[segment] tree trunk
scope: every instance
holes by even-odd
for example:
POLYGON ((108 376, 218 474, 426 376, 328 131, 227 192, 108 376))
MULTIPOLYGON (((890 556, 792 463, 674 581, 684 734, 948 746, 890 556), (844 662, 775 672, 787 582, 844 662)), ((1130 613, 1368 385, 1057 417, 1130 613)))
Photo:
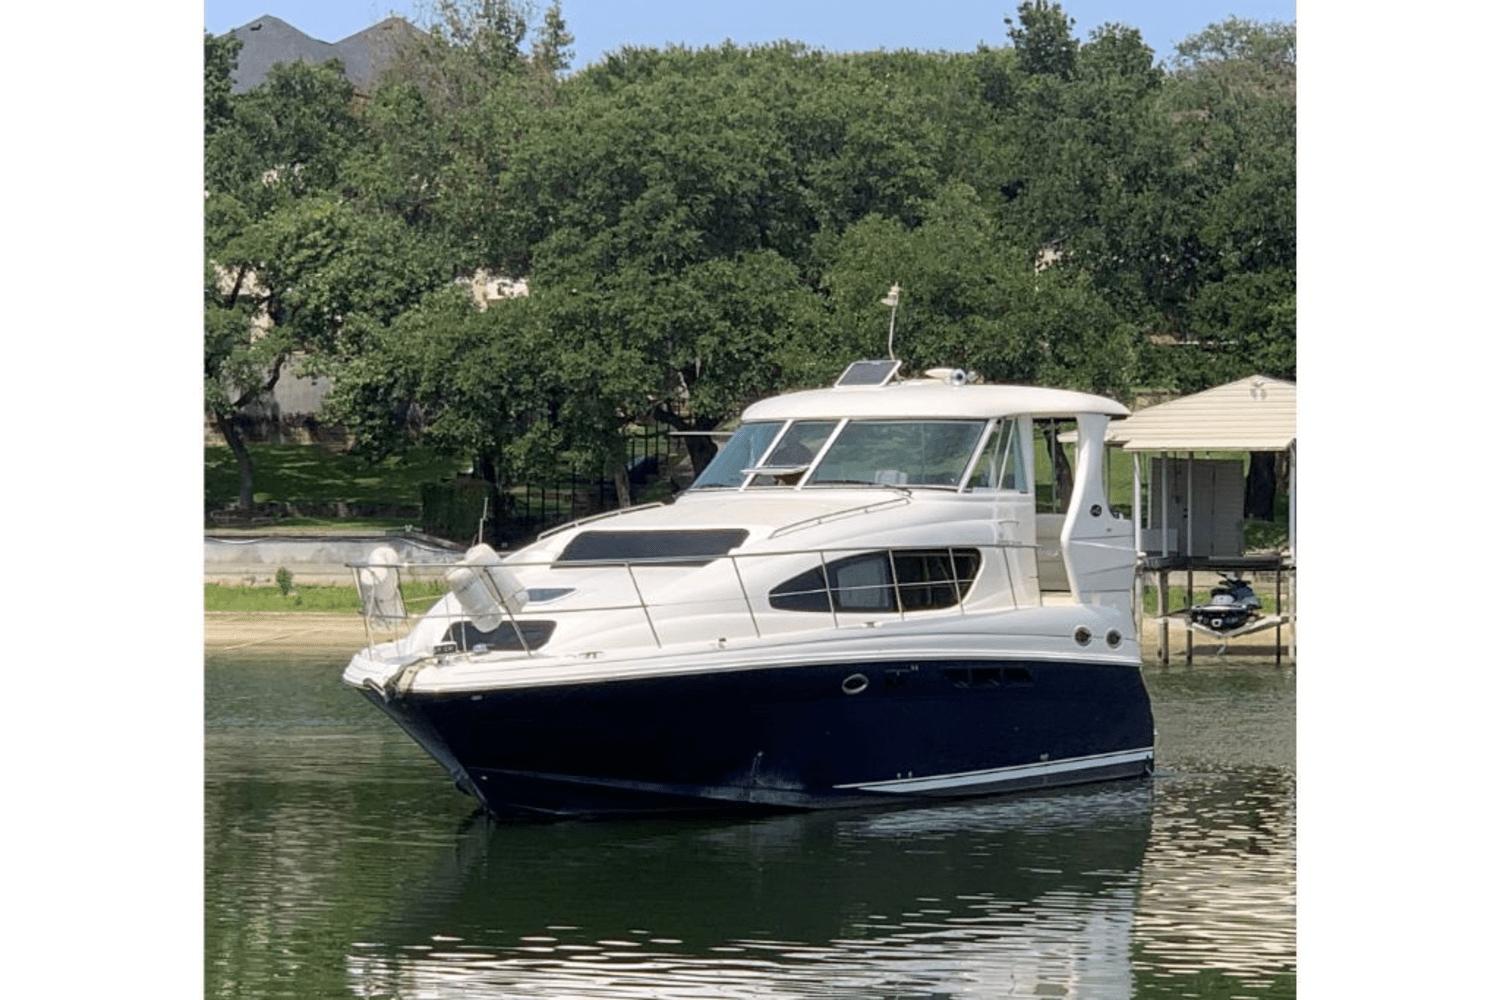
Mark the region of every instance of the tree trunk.
POLYGON ((695 478, 703 472, 718 453, 718 444, 714 439, 705 435, 693 435, 684 438, 695 478))
POLYGON ((1274 521, 1274 502, 1276 483, 1276 466, 1277 452, 1251 452, 1244 499, 1245 517, 1265 521, 1274 521))
POLYGON ((246 443, 232 417, 227 417, 223 414, 215 413, 214 418, 216 426, 235 457, 238 466, 240 481, 237 508, 248 512, 253 505, 253 463, 246 443))
POLYGON ((621 465, 615 468, 613 475, 618 507, 622 509, 631 506, 630 484, 627 466, 621 465))
MULTIPOLYGON (((685 442, 695 478, 702 473, 711 462, 718 452, 718 443, 710 436, 699 434, 691 434, 682 438, 685 442)), ((712 431, 720 421, 710 417, 685 418, 663 404, 656 409, 656 419, 667 424, 675 430, 712 431)))

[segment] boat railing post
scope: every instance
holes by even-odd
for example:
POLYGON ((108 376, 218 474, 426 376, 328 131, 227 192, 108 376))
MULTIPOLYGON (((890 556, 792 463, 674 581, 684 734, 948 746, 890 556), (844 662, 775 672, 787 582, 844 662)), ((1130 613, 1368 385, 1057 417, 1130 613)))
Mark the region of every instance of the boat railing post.
POLYGON ((402 613, 400 618, 394 620, 391 626, 391 631, 393 638, 400 639, 402 635, 400 623, 409 621, 409 613, 406 606, 403 584, 402 567, 399 565, 395 567, 396 573, 396 595, 402 613))
MULTIPOLYGON (((514 631, 521 647, 528 657, 534 656, 534 652, 526 641, 520 623, 516 618, 509 605, 501 596, 486 566, 475 567, 480 570, 480 577, 487 590, 504 612, 506 617, 514 631)), ((467 653, 467 631, 460 627, 461 646, 467 653)))
MULTIPOLYGON (((1019 596, 1016 588, 1009 558, 1008 546, 997 543, 987 546, 994 550, 1004 568, 1007 585, 1014 610, 1019 608, 1019 596)), ((1042 606, 1040 579, 1038 573, 1037 586, 1037 607, 1042 606)), ((1034 550, 1033 559, 1039 559, 1034 550)))
POLYGON ((824 589, 835 630, 839 627, 833 583, 828 573, 825 551, 819 548, 818 552, 824 585, 824 589))
POLYGON ((357 594, 361 604, 361 613, 366 639, 366 651, 373 656, 374 643, 370 627, 370 617, 367 611, 362 580, 359 566, 352 566, 351 570, 354 576, 357 594))
POLYGON ((899 620, 905 621, 904 608, 900 593, 900 589, 893 550, 887 549, 887 559, 892 579, 892 587, 899 620))
POLYGON ((732 554, 728 554, 735 574, 756 637, 761 639, 761 634, 755 614, 738 563, 738 558, 732 554))
POLYGON ((627 560, 624 565, 638 599, 639 604, 656 645, 660 649, 662 644, 637 580, 631 562, 627 560))
POLYGON ((966 595, 962 589, 956 564, 956 559, 953 547, 947 548, 953 585, 956 599, 955 603, 958 609, 958 613, 961 617, 965 613, 963 605, 966 595))

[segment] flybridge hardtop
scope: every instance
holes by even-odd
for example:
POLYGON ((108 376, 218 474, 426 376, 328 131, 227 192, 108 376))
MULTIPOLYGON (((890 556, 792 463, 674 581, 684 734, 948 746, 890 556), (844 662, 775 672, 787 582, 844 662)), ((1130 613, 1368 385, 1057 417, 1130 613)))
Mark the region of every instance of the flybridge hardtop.
POLYGON ((731 807, 816 807, 1009 790, 1148 773, 1153 756, 1150 709, 1141 680, 1131 598, 1135 555, 1131 522, 1109 509, 1101 464, 1107 420, 1128 412, 1111 399, 1063 390, 970 384, 952 369, 897 382, 895 362, 859 362, 837 386, 756 402, 689 490, 671 504, 629 509, 566 526, 505 557, 478 545, 456 566, 402 566, 386 553, 354 568, 373 636, 344 674, 443 764, 458 785, 498 814, 567 815, 731 807), (1065 515, 1037 512, 1036 420, 1060 418, 1077 423, 1076 475, 1065 515), (450 591, 420 617, 407 614, 399 584, 422 571, 444 574, 450 591), (1044 587, 1062 577, 1067 591, 1044 587))
POLYGON ((1068 418, 1080 413, 1127 417, 1130 412, 1121 404, 1106 397, 1068 390, 1010 385, 977 385, 930 378, 876 386, 845 386, 796 392, 766 399, 745 409, 743 421, 843 417, 983 418, 1019 416, 1068 418))

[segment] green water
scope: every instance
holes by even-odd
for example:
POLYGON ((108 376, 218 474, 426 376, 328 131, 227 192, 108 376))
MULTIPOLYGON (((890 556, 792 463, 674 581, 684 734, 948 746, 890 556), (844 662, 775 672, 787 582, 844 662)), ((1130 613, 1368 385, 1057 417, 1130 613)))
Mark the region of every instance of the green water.
POLYGON ((338 685, 339 661, 210 659, 206 669, 205 980, 211 997, 1288 997, 1295 994, 1294 676, 1260 662, 1148 670, 1159 733, 1156 779, 918 809, 785 815, 753 820, 715 819, 500 825, 476 817, 439 768, 361 697, 338 685))

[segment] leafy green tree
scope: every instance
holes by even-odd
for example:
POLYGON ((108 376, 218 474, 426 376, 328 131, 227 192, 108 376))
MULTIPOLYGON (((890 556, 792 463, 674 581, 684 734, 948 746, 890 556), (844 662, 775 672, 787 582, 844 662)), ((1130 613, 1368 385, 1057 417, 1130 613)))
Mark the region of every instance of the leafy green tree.
POLYGON ((899 279, 902 288, 894 350, 913 370, 952 365, 975 371, 991 381, 1049 384, 1126 396, 1134 382, 1135 330, 1114 311, 1084 273, 1064 268, 1037 269, 1031 250, 1008 243, 972 188, 953 183, 928 205, 922 224, 909 230, 892 220, 871 216, 847 231, 824 281, 833 304, 835 336, 843 357, 879 356, 884 352, 886 310, 878 303, 891 282, 899 279))
POLYGON ((531 58, 536 69, 549 77, 557 77, 571 67, 574 37, 567 27, 558 0, 553 0, 547 9, 539 36, 532 49, 531 58))
POLYGON ((1209 364, 1183 373, 1178 385, 1189 390, 1256 372, 1287 378, 1295 375, 1295 33, 1290 26, 1229 19, 1185 40, 1179 48, 1169 107, 1186 150, 1182 163, 1190 196, 1198 205, 1193 241, 1199 258, 1184 323, 1184 334, 1210 351, 1209 364))
POLYGON ((450 288, 429 295, 377 332, 361 353, 342 365, 329 400, 330 409, 352 433, 361 451, 372 457, 396 454, 417 443, 473 462, 475 473, 486 482, 491 498, 485 536, 498 543, 510 502, 508 488, 525 474, 553 469, 561 441, 550 409, 563 394, 550 339, 537 320, 536 305, 526 298, 503 301, 480 311, 466 289, 450 288))
POLYGON ((1019 4, 1016 19, 1004 18, 1016 55, 1020 72, 1029 75, 1047 75, 1065 79, 1072 76, 1078 59, 1079 45, 1073 33, 1074 20, 1065 13, 1061 4, 1047 0, 1024 0, 1019 4))
MULTIPOLYGON (((814 292, 801 284, 795 267, 773 251, 761 250, 692 264, 672 273, 655 274, 636 266, 605 277, 579 276, 576 283, 541 284, 533 294, 552 338, 552 350, 564 384, 578 388, 562 397, 557 413, 565 439, 586 465, 614 478, 621 504, 629 501, 628 475, 624 465, 626 438, 632 426, 654 418, 684 431, 706 431, 737 415, 742 407, 762 395, 805 379, 823 311, 814 292)), ((712 458, 713 448, 705 437, 691 434, 685 441, 697 472, 712 458)))
POLYGON ((204 39, 204 104, 205 136, 211 136, 232 119, 232 73, 237 64, 238 53, 241 47, 240 41, 231 35, 215 36, 205 32, 204 39))
POLYGON ((246 226, 217 247, 206 274, 205 402, 218 428, 235 455, 241 474, 240 505, 247 508, 253 500, 253 463, 234 416, 270 393, 294 360, 304 372, 329 372, 341 361, 364 353, 372 336, 427 291, 443 284, 446 275, 441 254, 427 253, 395 218, 359 214, 343 201, 324 195, 295 200, 246 226))

